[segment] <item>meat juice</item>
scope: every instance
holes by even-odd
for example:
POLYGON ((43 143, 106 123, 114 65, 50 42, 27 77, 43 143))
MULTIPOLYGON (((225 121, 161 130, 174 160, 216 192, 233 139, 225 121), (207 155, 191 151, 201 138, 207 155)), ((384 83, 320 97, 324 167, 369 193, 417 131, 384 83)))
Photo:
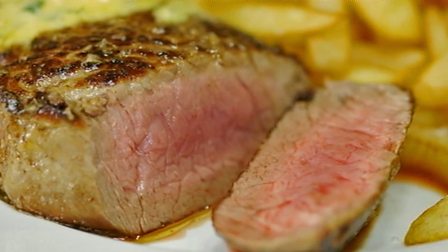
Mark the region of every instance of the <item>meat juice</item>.
MULTIPOLYGON (((141 236, 139 236, 134 239, 126 239, 138 243, 148 243, 168 239, 182 238, 186 229, 199 225, 209 219, 211 214, 211 208, 207 208, 186 218, 178 222, 166 226, 160 229, 141 236)), ((418 167, 404 166, 400 171, 395 179, 396 181, 412 183, 444 194, 448 194, 448 181, 444 181, 418 167)), ((347 244, 345 251, 350 252, 358 251, 362 248, 364 243, 368 238, 374 226, 378 216, 381 214, 381 206, 380 206, 370 220, 352 241, 347 244)))
POLYGON ((207 207, 205 209, 191 215, 177 222, 167 225, 164 227, 144 235, 139 236, 134 239, 128 239, 137 243, 147 243, 156 241, 164 239, 169 239, 182 238, 186 229, 202 224, 206 220, 210 218, 211 214, 211 208, 207 207))
POLYGON ((423 187, 440 193, 444 195, 448 193, 448 182, 432 173, 428 172, 421 168, 408 165, 403 167, 397 175, 396 179, 397 181, 413 183, 423 187))

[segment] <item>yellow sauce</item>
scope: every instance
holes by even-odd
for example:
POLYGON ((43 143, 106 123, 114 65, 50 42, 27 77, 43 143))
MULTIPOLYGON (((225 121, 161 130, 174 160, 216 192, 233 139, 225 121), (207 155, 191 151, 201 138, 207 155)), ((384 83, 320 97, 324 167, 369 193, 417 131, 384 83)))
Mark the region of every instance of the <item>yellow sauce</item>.
POLYGON ((94 21, 106 19, 111 17, 125 15, 133 12, 156 9, 154 14, 158 20, 168 22, 176 22, 181 21, 188 17, 190 14, 198 11, 194 0, 0 0, 0 51, 14 44, 27 44, 37 35, 42 32, 69 26, 85 21, 94 21))
POLYGON ((16 43, 27 43, 38 34, 43 31, 55 29, 72 25, 82 21, 91 21, 98 20, 118 15, 123 15, 134 11, 141 10, 150 9, 160 2, 160 0, 63 0, 0 0, 0 48, 4 48, 16 43))

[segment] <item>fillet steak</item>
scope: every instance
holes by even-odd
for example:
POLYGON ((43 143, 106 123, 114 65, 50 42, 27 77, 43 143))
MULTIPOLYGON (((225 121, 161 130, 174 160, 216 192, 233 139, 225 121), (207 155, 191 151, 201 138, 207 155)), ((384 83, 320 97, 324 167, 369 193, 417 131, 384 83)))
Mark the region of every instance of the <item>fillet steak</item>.
POLYGON ((158 23, 150 13, 138 13, 133 15, 92 23, 88 23, 40 35, 27 48, 4 54, 0 70, 0 101, 3 105, 0 110, 0 149, 1 153, 0 186, 12 204, 18 208, 66 223, 129 235, 138 235, 171 223, 220 200, 230 191, 232 184, 247 165, 271 129, 296 97, 309 92, 308 80, 298 62, 275 49, 262 45, 251 38, 222 25, 193 18, 183 23, 174 25, 158 23))
POLYGON ((232 246, 242 251, 331 251, 340 249, 345 243, 359 231, 377 205, 388 181, 396 175, 399 165, 397 155, 411 117, 411 103, 408 95, 396 87, 388 85, 358 85, 345 83, 329 85, 326 89, 318 91, 313 101, 309 103, 300 102, 280 121, 278 126, 247 169, 233 186, 231 196, 223 201, 213 213, 214 227, 232 246))

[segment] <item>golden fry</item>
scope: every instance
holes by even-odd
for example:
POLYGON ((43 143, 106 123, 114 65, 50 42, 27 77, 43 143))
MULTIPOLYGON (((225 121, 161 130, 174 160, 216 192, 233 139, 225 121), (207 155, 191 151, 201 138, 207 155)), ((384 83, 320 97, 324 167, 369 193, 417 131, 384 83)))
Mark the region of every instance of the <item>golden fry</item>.
POLYGON ((421 19, 416 0, 354 0, 352 3, 354 7, 367 24, 371 27, 378 37, 383 39, 400 42, 409 43, 416 43, 420 42, 422 38, 421 25, 421 19))
POLYGON ((399 71, 414 69, 420 67, 422 67, 426 60, 426 53, 422 49, 415 47, 391 47, 379 46, 374 44, 360 43, 355 43, 352 48, 352 58, 353 62, 360 63, 365 63, 380 66, 389 69, 399 71))
POLYGON ((344 79, 359 83, 386 83, 395 84, 401 81, 402 77, 392 70, 377 66, 371 65, 366 64, 366 65, 361 64, 357 65, 352 64, 350 68, 347 72, 343 77, 344 79))
POLYGON ((426 43, 431 56, 434 60, 442 56, 447 52, 448 46, 448 29, 446 21, 444 15, 443 11, 435 7, 428 7, 425 11, 425 24, 424 22, 426 33, 425 31, 426 37, 426 43))
POLYGON ((307 5, 312 8, 318 10, 333 13, 343 14, 347 9, 346 0, 306 0, 307 5))
POLYGON ((448 106, 448 70, 448 53, 446 55, 431 64, 423 73, 420 79, 414 87, 413 89, 415 97, 418 103, 424 106, 429 107, 437 108, 444 107, 448 106))
POLYGON ((411 225, 405 238, 405 244, 410 245, 431 242, 448 239, 448 197, 445 197, 436 204, 427 210, 414 221, 411 225))
POLYGON ((202 6, 209 12, 225 22, 240 29, 255 35, 265 37, 274 36, 284 36, 290 34, 294 34, 297 36, 304 34, 318 31, 329 27, 337 22, 338 17, 332 14, 318 11, 303 6, 298 4, 292 4, 280 3, 272 1, 259 1, 245 2, 225 1, 221 3, 217 3, 217 1, 203 1, 202 6))
MULTIPOLYGON (((411 82, 415 82, 415 77, 420 71, 419 69, 426 63, 427 57, 425 51, 417 47, 397 47, 383 46, 370 43, 361 43, 357 42, 352 47, 351 60, 353 66, 351 72, 355 71, 360 65, 367 66, 377 69, 376 71, 370 71, 374 76, 374 72, 378 72, 379 77, 371 76, 371 78, 377 81, 382 80, 386 83, 388 82, 393 84, 402 85, 407 85, 411 82), (385 74, 391 77, 384 77, 385 74)), ((348 77, 354 73, 347 73, 348 77)), ((358 79, 349 78, 354 81, 358 79)), ((365 82, 368 80, 364 80, 361 82, 365 82)))
POLYGON ((427 109, 417 106, 413 118, 413 122, 409 128, 401 155, 401 159, 404 166, 422 170, 428 174, 432 174, 443 181, 448 181, 448 169, 446 169, 448 162, 448 111, 443 110, 439 111, 435 110, 427 109))
POLYGON ((309 36, 306 42, 306 50, 308 54, 310 64, 317 70, 329 73, 337 73, 345 70, 349 63, 351 43, 351 34, 348 20, 341 20, 335 25, 316 34, 309 36))

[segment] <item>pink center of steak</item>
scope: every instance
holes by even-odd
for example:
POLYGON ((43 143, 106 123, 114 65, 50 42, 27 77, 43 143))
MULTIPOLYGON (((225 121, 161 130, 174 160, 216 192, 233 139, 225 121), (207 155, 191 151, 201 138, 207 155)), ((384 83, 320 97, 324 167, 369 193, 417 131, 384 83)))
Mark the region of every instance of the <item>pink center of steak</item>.
POLYGON ((128 233, 142 233, 181 218, 219 200, 227 194, 232 184, 248 163, 279 115, 275 115, 271 95, 265 89, 270 78, 261 79, 252 73, 238 73, 232 70, 227 70, 220 73, 202 74, 179 78, 169 83, 160 84, 152 90, 143 90, 135 91, 126 99, 112 106, 104 119, 99 120, 100 126, 98 133, 99 155, 100 181, 108 218, 128 233))
POLYGON ((349 215, 360 215, 363 209, 374 202, 391 174, 391 167, 404 136, 404 132, 410 116, 410 106, 407 96, 394 88, 386 87, 356 87, 349 85, 335 85, 319 93, 311 104, 298 104, 281 122, 259 154, 235 185, 231 197, 223 202, 215 213, 214 220, 218 231, 228 238, 257 240, 316 232, 324 233, 347 224, 349 215))

